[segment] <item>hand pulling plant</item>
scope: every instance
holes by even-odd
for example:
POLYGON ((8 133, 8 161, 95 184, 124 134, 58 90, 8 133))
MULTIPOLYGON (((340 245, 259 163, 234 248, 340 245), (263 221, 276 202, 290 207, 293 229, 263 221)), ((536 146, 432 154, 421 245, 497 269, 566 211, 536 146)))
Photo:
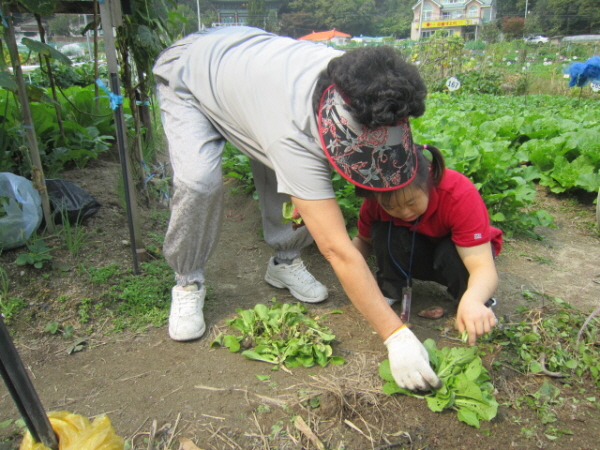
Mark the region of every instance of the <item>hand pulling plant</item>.
MULTIPOLYGON (((283 365, 288 368, 303 366, 311 367, 317 364, 323 367, 330 363, 335 365, 344 364, 344 359, 339 356, 334 356, 331 345, 336 336, 327 327, 319 323, 325 316, 314 318, 306 316, 307 309, 300 304, 286 304, 276 303, 270 307, 263 304, 258 304, 252 309, 245 310, 237 309, 238 317, 227 320, 227 324, 242 333, 241 335, 225 335, 221 334, 210 344, 227 347, 230 351, 235 353, 243 349, 242 355, 249 359, 261 361, 279 366, 283 365)), ((342 313, 335 309, 328 314, 342 313)))
POLYGON ((458 419, 476 428, 480 428, 480 420, 491 421, 497 414, 498 404, 493 395, 494 389, 488 372, 477 353, 477 347, 445 347, 437 349, 435 341, 428 339, 423 343, 429 354, 431 366, 443 383, 441 388, 424 394, 400 388, 394 380, 390 369, 389 360, 384 360, 379 367, 379 374, 384 379, 383 392, 389 395, 398 393, 426 399, 428 407, 435 412, 440 412, 446 409, 456 409, 458 419))

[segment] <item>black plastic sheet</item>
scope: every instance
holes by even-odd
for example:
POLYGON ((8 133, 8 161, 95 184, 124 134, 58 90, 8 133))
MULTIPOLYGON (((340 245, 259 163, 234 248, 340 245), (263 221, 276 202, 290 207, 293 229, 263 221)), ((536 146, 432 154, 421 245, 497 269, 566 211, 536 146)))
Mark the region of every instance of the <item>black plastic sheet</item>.
POLYGON ((74 183, 69 181, 57 179, 46 179, 46 185, 52 209, 52 215, 55 224, 62 224, 65 217, 70 224, 80 224, 88 218, 94 215, 100 209, 101 204, 93 198, 90 194, 74 183))

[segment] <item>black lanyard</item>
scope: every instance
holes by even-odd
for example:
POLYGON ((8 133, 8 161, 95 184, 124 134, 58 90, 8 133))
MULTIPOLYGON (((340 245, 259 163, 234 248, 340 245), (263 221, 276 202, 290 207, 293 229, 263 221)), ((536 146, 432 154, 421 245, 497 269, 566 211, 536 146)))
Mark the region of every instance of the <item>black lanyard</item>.
POLYGON ((411 249, 410 252, 408 274, 395 259, 391 250, 391 232, 393 224, 393 218, 390 222, 388 233, 388 252, 391 259, 394 264, 402 273, 406 278, 407 282, 407 286, 402 288, 402 302, 400 318, 404 323, 408 323, 410 319, 410 313, 412 298, 412 289, 411 285, 412 279, 412 266, 414 255, 416 236, 419 218, 415 222, 412 237, 411 249))
POLYGON ((418 225, 420 217, 415 222, 413 231, 412 236, 411 248, 410 252, 408 273, 404 270, 400 264, 395 259, 391 250, 391 232, 393 224, 393 220, 390 220, 390 224, 388 230, 388 252, 391 259, 394 264, 402 273, 405 277, 407 281, 407 287, 411 288, 412 263, 413 263, 416 235, 418 225))

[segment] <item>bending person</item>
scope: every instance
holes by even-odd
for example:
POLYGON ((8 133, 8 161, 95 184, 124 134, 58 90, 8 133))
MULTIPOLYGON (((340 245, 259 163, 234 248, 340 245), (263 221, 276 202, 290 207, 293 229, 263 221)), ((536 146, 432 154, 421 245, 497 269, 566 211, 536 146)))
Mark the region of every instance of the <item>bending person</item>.
POLYGON ((332 167, 354 184, 368 190, 389 191, 401 188, 413 178, 416 168, 409 119, 424 114, 426 91, 425 86, 415 67, 407 63, 391 47, 372 47, 343 52, 309 42, 280 37, 255 28, 231 27, 201 32, 184 38, 161 54, 154 68, 163 124, 167 138, 173 170, 174 193, 171 216, 164 245, 164 255, 176 274, 168 330, 174 340, 194 340, 204 333, 204 269, 218 238, 223 212, 223 193, 221 160, 224 141, 229 141, 250 158, 260 202, 265 239, 275 252, 267 267, 265 280, 277 287, 286 288, 300 301, 317 302, 327 298, 327 289, 306 270, 300 259, 301 250, 314 241, 335 272, 348 297, 386 344, 396 380, 400 386, 410 389, 429 389, 441 383, 429 365, 427 352, 419 340, 404 324, 385 299, 368 265, 349 237, 331 182, 332 167), (282 225, 282 203, 291 199, 307 226, 295 231, 290 224, 282 225))

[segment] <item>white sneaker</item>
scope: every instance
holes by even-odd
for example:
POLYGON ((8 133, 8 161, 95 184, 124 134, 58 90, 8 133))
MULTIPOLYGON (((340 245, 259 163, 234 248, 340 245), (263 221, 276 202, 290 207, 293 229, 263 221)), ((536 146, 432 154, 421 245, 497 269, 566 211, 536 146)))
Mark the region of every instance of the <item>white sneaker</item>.
POLYGON ((280 263, 275 266, 273 257, 271 257, 267 269, 265 277, 265 281, 271 285, 278 288, 287 288, 294 297, 301 301, 308 303, 317 303, 327 299, 328 295, 327 288, 313 277, 313 276, 306 268, 300 258, 295 258, 291 264, 286 264, 280 263))
POLYGON ((196 283, 185 287, 175 286, 172 290, 172 299, 169 320, 169 334, 171 338, 176 341, 186 341, 199 338, 205 333, 205 324, 203 314, 203 309, 206 293, 204 285, 199 291, 196 283))

